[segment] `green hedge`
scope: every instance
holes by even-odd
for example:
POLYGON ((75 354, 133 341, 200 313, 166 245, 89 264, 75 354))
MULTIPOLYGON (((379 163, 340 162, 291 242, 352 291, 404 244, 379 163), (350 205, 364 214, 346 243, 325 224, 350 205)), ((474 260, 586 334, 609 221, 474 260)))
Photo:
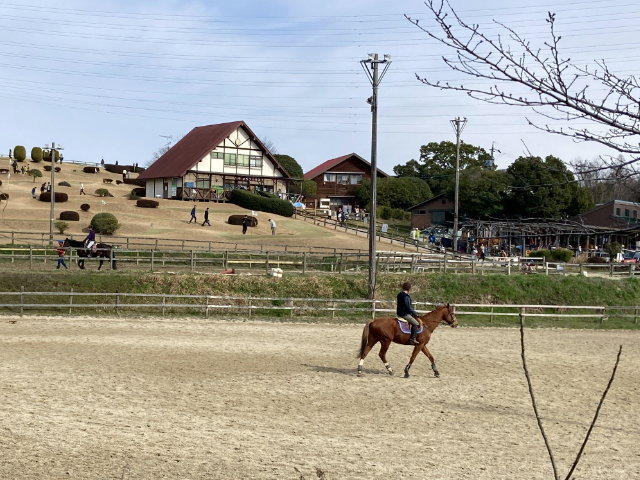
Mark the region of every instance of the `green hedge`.
POLYGON ((26 150, 24 146, 19 145, 14 147, 13 155, 15 160, 19 162, 23 162, 26 158, 26 150))
POLYGON ((573 256, 573 252, 567 249, 557 248, 558 249, 550 250, 542 249, 529 252, 529 257, 541 258, 545 258, 548 262, 551 258, 551 260, 560 262, 569 263, 573 256))
POLYGON ((91 225, 97 233, 106 234, 113 234, 120 226, 115 216, 110 213, 105 212, 97 214, 93 217, 90 223, 91 225))
POLYGON ((231 193, 230 202, 235 204, 248 210, 253 210, 277 214, 281 216, 290 217, 293 215, 294 209, 292 204, 288 201, 282 200, 278 198, 268 198, 246 190, 240 189, 234 189, 231 193))
POLYGON ((31 151, 31 159, 34 163, 38 163, 42 161, 43 157, 43 153, 41 148, 39 147, 33 147, 31 151))

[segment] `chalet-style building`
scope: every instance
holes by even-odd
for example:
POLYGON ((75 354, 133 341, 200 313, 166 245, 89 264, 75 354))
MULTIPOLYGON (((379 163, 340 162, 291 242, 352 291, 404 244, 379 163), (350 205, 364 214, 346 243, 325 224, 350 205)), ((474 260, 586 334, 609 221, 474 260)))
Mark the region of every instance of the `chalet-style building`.
POLYGON ((273 193, 288 193, 290 184, 293 180, 285 168, 281 166, 275 158, 243 121, 198 127, 192 130, 141 174, 138 178, 146 181, 146 196, 169 199, 220 200, 227 198, 230 191, 236 188, 267 191, 273 193))
POLYGON ((573 221, 579 222, 584 225, 613 228, 615 229, 635 226, 640 224, 640 203, 636 203, 619 200, 614 200, 607 203, 599 205, 593 209, 570 219, 573 221))
MULTIPOLYGON (((332 210, 342 207, 347 212, 352 211, 356 206, 355 190, 364 178, 371 178, 371 164, 355 153, 346 155, 329 160, 314 168, 304 175, 304 180, 313 180, 317 185, 317 192, 315 198, 307 198, 307 207, 317 207, 321 198, 328 198, 332 210)), ((389 176, 384 172, 377 168, 377 178, 384 178, 389 176)))
POLYGON ((423 229, 435 225, 442 225, 448 222, 452 222, 455 208, 454 202, 447 199, 443 193, 410 208, 411 213, 411 228, 423 229))

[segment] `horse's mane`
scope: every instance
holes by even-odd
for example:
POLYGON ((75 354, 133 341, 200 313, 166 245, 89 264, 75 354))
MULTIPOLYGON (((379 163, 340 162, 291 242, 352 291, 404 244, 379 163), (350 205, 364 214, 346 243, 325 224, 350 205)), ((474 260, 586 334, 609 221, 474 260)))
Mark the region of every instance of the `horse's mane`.
POLYGON ((84 242, 82 241, 74 240, 67 238, 66 239, 65 241, 69 246, 74 247, 84 247, 84 242))

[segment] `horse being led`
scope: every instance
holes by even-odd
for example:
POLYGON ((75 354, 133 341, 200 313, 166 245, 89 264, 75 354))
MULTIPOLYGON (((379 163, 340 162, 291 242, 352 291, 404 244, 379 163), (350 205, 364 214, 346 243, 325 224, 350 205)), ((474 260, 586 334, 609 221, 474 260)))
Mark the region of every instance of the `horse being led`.
POLYGON ((112 246, 107 244, 101 243, 94 244, 93 249, 86 249, 83 241, 71 240, 67 238, 64 242, 64 247, 70 247, 75 248, 78 256, 77 265, 78 263, 79 268, 84 269, 84 258, 100 258, 98 270, 100 270, 103 265, 104 259, 112 261, 111 267, 113 270, 117 269, 115 259, 112 260, 112 246))
MULTIPOLYGON (((360 360, 358 371, 359 377, 363 372, 363 366, 364 360, 376 343, 381 342, 379 355, 390 375, 394 373, 386 358, 386 352, 392 342, 404 345, 409 345, 410 333, 403 333, 396 317, 381 317, 368 322, 364 327, 359 355, 360 360)), ((439 307, 423 316, 417 317, 423 327, 422 331, 416 337, 419 343, 415 345, 409 362, 405 368, 405 378, 409 378, 409 370, 420 350, 430 359, 432 369, 436 377, 440 376, 433 357, 426 346, 437 326, 444 321, 454 328, 458 326, 454 309, 448 304, 439 307)))

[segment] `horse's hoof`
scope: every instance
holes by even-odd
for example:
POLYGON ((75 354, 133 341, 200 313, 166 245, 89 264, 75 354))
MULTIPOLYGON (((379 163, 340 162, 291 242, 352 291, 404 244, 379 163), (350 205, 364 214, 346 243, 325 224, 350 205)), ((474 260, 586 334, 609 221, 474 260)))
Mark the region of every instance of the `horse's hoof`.
POLYGON ((405 373, 404 378, 408 378, 411 376, 407 373, 405 373))
POLYGON ((435 374, 434 372, 434 376, 437 378, 440 378, 440 374, 436 372, 435 374))
POLYGON ((394 373, 392 369, 389 369, 388 372, 390 376, 393 376, 394 373))

